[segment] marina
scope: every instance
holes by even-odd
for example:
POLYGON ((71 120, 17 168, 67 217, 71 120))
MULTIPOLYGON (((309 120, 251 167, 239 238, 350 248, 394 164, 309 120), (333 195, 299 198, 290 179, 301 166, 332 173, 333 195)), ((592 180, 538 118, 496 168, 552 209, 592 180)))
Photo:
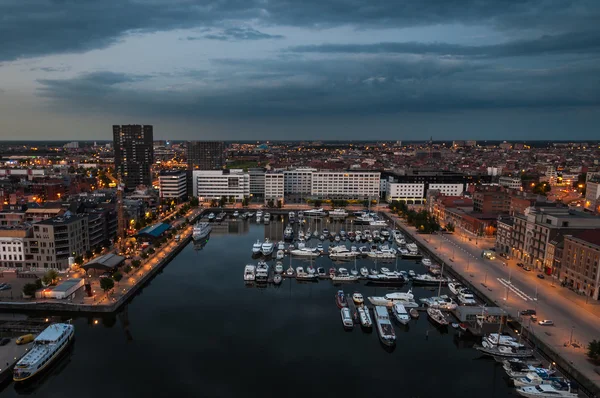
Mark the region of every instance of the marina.
MULTIPOLYGON (((144 370, 157 367, 165 360, 182 361, 176 353, 190 349, 204 357, 202 363, 184 357, 181 365, 191 377, 210 391, 216 391, 230 385, 227 374, 232 371, 241 374, 240 384, 254 382, 243 374, 245 368, 252 366, 259 372, 269 372, 273 362, 257 359, 264 356, 271 357, 284 373, 300 372, 309 363, 314 372, 344 377, 346 370, 331 370, 354 362, 357 354, 372 367, 362 386, 340 386, 340 393, 385 396, 392 391, 384 384, 373 383, 375 373, 391 382, 396 377, 387 371, 392 367, 410 376, 413 382, 405 387, 406 393, 415 396, 435 396, 442 393, 477 397, 494 391, 494 396, 505 397, 516 394, 514 388, 505 382, 505 370, 475 348, 482 339, 456 327, 437 328, 429 321, 420 299, 447 295, 455 298, 447 286, 412 286, 408 271, 420 275, 428 271, 420 262, 397 257, 390 263, 360 255, 350 261, 335 261, 324 255, 307 258, 292 256, 287 243, 284 258, 277 260, 275 250, 269 255, 263 255, 261 246, 268 240, 277 248, 288 223, 275 215, 267 225, 242 217, 225 219, 216 233, 214 222, 210 240, 198 251, 195 244, 188 244, 152 282, 116 314, 73 316, 73 323, 77 330, 77 342, 48 372, 44 380, 52 379, 59 383, 61 394, 71 396, 84 386, 83 375, 95 382, 111 377, 111 364, 118 358, 135 370, 128 376, 139 385, 146 376, 144 370), (402 284, 373 284, 368 276, 399 273, 408 277, 402 284), (299 344, 273 347, 272 328, 299 344), (429 378, 417 369, 423 365, 444 385, 443 389, 428 382, 429 378), (315 347, 314 342, 319 339, 337 340, 339 344, 315 347), (332 280, 332 274, 356 279, 346 282, 332 280), (95 358, 94 372, 90 373, 86 357, 95 358), (375 306, 370 299, 381 297, 387 305, 375 306), (258 241, 261 249, 255 259, 251 249, 258 241), (235 363, 222 353, 234 351, 235 363), (450 354, 444 359, 435 354, 439 350, 450 354), (392 306, 397 302, 403 303, 404 312, 392 306), (235 318, 226 315, 230 308, 235 308, 235 318), (207 315, 215 327, 205 327, 207 315), (464 386, 464 374, 469 374, 468 388, 464 386), (197 311, 198 303, 204 303, 202 312, 197 311), (331 358, 321 363, 314 358, 331 358), (239 223, 247 223, 247 228, 239 228, 239 223), (361 269, 367 269, 367 277, 362 275, 361 269), (109 356, 102 355, 108 351, 115 352, 109 356), (240 331, 239 325, 250 326, 240 331), (81 351, 86 355, 72 355, 81 351), (405 361, 409 355, 413 363, 405 361)), ((318 241, 313 237, 305 243, 309 248, 320 243, 325 254, 338 242, 328 240, 318 241)), ((21 387, 11 382, 2 392, 3 396, 18 396, 21 387)), ((164 369, 163 378, 181 380, 181 369, 164 369)), ((151 387, 133 390, 126 387, 119 394, 152 394, 151 387)), ((329 223, 327 230, 339 236, 345 222, 329 223)), ((51 384, 43 381, 32 387, 43 396, 51 384)), ((443 313, 452 322, 466 316, 458 311, 443 313)), ((239 396, 244 390, 233 385, 225 396, 239 396)), ((309 387, 300 385, 297 394, 309 394, 309 387)), ((470 309, 476 314, 478 306, 459 306, 459 310, 470 309)), ((181 386, 181 394, 188 395, 194 390, 181 386)), ((275 387, 285 388, 285 382, 275 381, 275 387)), ((104 396, 99 392, 91 391, 89 397, 104 396)))

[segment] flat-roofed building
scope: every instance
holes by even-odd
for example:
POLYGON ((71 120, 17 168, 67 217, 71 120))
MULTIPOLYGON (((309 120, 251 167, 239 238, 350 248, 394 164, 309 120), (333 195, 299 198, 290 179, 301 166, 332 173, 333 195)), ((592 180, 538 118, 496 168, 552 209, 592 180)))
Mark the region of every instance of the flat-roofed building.
POLYGON ((599 300, 600 280, 599 264, 600 260, 600 229, 584 231, 573 235, 565 235, 564 243, 561 278, 568 286, 588 296, 594 300, 599 300))
POLYGON ((266 202, 273 200, 274 205, 277 205, 277 202, 281 201, 282 205, 284 202, 284 173, 278 172, 267 172, 265 175, 265 185, 264 198, 266 202))
POLYGON ((356 172, 340 171, 320 171, 313 173, 312 180, 311 197, 321 199, 345 199, 349 200, 372 199, 379 198, 380 176, 380 172, 354 171, 356 172))
POLYGON ((32 229, 30 225, 19 225, 21 226, 4 227, 0 227, 0 268, 13 269, 21 269, 25 267, 25 239, 31 235, 31 231, 32 229))
POLYGON ((185 201, 187 198, 187 173, 184 171, 161 171, 159 175, 159 195, 162 201, 169 201, 174 200, 177 202, 185 201))
POLYGON ((231 169, 229 170, 195 170, 192 172, 193 184, 193 194, 198 197, 202 201, 217 199, 224 197, 236 200, 241 200, 250 196, 249 178, 249 174, 240 169, 231 169))

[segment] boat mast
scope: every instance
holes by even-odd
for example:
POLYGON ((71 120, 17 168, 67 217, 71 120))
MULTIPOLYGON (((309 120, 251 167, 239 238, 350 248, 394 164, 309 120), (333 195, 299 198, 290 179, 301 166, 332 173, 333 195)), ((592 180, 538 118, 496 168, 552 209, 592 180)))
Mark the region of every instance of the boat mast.
POLYGON ((444 268, 444 263, 442 260, 442 269, 441 269, 439 285, 438 290, 438 297, 440 296, 441 290, 442 281, 444 268))

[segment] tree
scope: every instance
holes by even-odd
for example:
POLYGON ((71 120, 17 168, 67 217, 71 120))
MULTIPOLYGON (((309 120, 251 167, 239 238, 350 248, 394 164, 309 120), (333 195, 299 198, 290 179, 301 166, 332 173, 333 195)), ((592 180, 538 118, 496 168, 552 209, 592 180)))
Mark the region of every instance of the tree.
POLYGON ((93 256, 93 252, 91 250, 87 250, 85 253, 85 257, 88 259, 91 259, 93 256))
POLYGON ((225 203, 226 205, 227 198, 224 196, 222 196, 219 200, 219 207, 224 207, 225 203))
POLYGON ((130 265, 126 265, 123 270, 124 272, 128 274, 130 271, 131 273, 132 267, 130 265))
POLYGON ((362 201, 363 206, 365 207, 369 207, 370 203, 370 201, 366 199, 362 201))
POLYGON ((57 278, 58 278, 58 274, 55 270, 51 269, 46 272, 46 273, 42 278, 42 280, 43 284, 47 286, 50 285, 54 284, 57 278))
POLYGON ((83 258, 80 254, 79 256, 75 257, 74 261, 79 265, 81 265, 83 262, 83 258))
POLYGON ((34 283, 37 289, 41 289, 43 287, 42 282, 42 280, 38 278, 39 279, 36 279, 34 283))
POLYGON ((94 249, 95 254, 99 255, 100 254, 102 253, 103 249, 103 247, 101 246, 96 246, 95 251, 94 249))
POLYGON ((245 197, 242 200, 242 205, 243 207, 247 207, 249 203, 249 198, 245 197))
POLYGON ((453 223, 450 223, 446 224, 446 230, 449 232, 453 232, 455 231, 455 227, 453 223))
POLYGON ((550 192, 551 188, 550 184, 549 184, 545 182, 538 182, 533 188, 533 193, 546 196, 547 193, 550 192))
POLYGON ((283 205, 282 200, 278 200, 277 203, 277 208, 280 209, 281 209, 283 205))
POLYGON ((271 208, 274 207, 274 202, 272 199, 268 200, 267 205, 267 206, 271 208))
POLYGON ((189 201, 191 207, 198 207, 199 205, 199 201, 198 197, 191 197, 189 201))
POLYGON ((101 278, 100 281, 100 286, 101 288, 105 293, 112 289, 114 287, 114 283, 113 279, 109 278, 101 278))
POLYGON ((123 275, 119 272, 115 272, 112 276, 113 279, 118 283, 123 277, 123 275))
POLYGON ((319 208, 317 207, 321 207, 322 203, 322 201, 317 199, 313 202, 314 207, 319 208))
POLYGON ((218 205, 218 201, 216 199, 212 199, 210 203, 210 207, 217 207, 218 205))
POLYGON ((22 291, 25 296, 34 296, 36 291, 38 290, 38 288, 35 283, 28 283, 23 286, 23 290, 22 291))
POLYGON ((132 260, 131 264, 134 268, 138 268, 141 264, 141 261, 139 260, 132 260))
POLYGON ((140 222, 139 220, 135 222, 134 229, 139 231, 142 227, 141 220, 140 222))
POLYGON ((595 339, 589 343, 587 348, 588 348, 587 356, 593 361, 597 363, 600 359, 600 341, 595 339))

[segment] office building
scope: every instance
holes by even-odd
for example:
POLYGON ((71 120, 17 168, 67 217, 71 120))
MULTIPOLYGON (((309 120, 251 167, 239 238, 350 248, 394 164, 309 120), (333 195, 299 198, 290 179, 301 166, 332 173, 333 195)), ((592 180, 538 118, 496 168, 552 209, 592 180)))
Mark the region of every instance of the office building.
POLYGON ((267 172, 265 175, 265 186, 264 195, 265 203, 272 200, 275 206, 279 200, 283 205, 284 201, 284 173, 278 172, 267 172))
POLYGON ((311 197, 318 199, 341 199, 352 200, 375 199, 379 199, 380 176, 380 172, 374 172, 360 171, 352 172, 342 171, 338 172, 334 171, 320 171, 312 173, 312 180, 311 197))
POLYGON ((387 202, 396 200, 405 202, 409 204, 420 204, 424 203, 429 190, 439 190, 443 195, 450 196, 461 196, 466 189, 467 179, 463 174, 454 172, 439 170, 424 170, 410 169, 392 173, 388 172, 382 173, 381 189, 387 202))
POLYGON ((161 171, 159 175, 159 194, 161 201, 167 201, 169 202, 173 200, 177 203, 187 200, 187 175, 185 171, 161 171))
POLYGON ((225 197, 229 200, 241 200, 250 196, 249 174, 240 169, 228 169, 226 170, 195 170, 192 172, 193 186, 193 192, 201 201, 205 201, 225 197))
POLYGON ((318 170, 311 168, 296 168, 298 169, 284 171, 284 188, 286 200, 287 203, 304 203, 306 199, 311 196, 313 174, 318 170))
POLYGON ((220 170, 224 168, 225 164, 225 158, 224 154, 226 147, 224 142, 220 141, 191 141, 187 143, 187 157, 188 169, 193 170, 220 170))
POLYGON ((510 194, 504 187, 496 186, 480 186, 473 194, 473 211, 481 213, 508 213, 510 209, 510 194))
POLYGON ((115 167, 126 189, 131 190, 135 189, 139 185, 152 186, 152 180, 151 167, 154 159, 153 150, 153 126, 149 125, 113 125, 113 138, 115 158, 115 167))
POLYGON ((250 195, 253 199, 257 201, 261 201, 264 199, 265 191, 265 168, 248 168, 249 179, 250 195))

